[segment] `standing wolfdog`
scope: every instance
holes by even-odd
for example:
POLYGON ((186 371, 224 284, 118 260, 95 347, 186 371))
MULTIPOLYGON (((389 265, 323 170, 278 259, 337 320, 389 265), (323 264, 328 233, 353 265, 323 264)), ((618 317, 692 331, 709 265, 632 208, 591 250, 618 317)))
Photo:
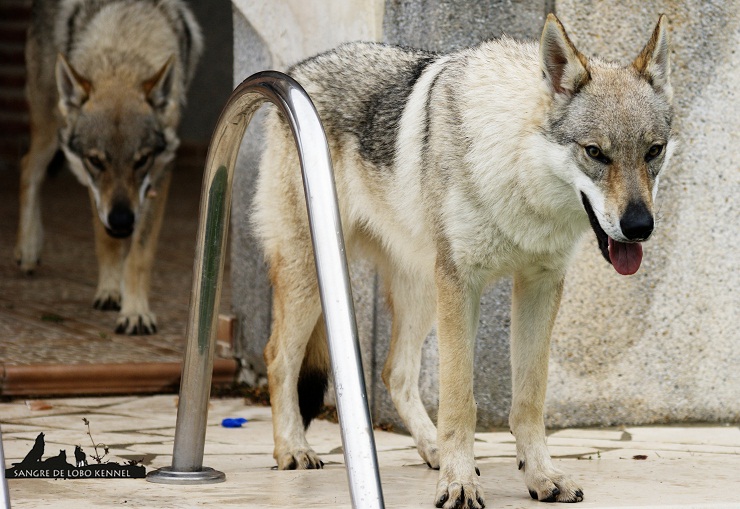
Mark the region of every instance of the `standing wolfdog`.
MULTIPOLYGON (((566 269, 582 234, 591 226, 604 256, 620 274, 633 274, 643 258, 640 243, 652 234, 658 178, 673 152, 669 45, 665 17, 661 17, 647 45, 630 65, 625 67, 586 57, 574 47, 556 16, 548 16, 539 45, 503 38, 445 56, 375 44, 352 43, 305 61, 289 71, 312 97, 325 128, 333 161, 344 234, 350 256, 368 255, 376 262, 386 286, 393 317, 390 351, 383 373, 384 382, 425 463, 441 470, 434 501, 440 508, 484 506, 473 453, 476 407, 473 395, 474 349, 481 294, 488 283, 507 274, 513 274, 511 336, 513 391, 510 427, 517 440, 517 462, 532 498, 544 501, 578 502, 584 493, 575 481, 554 466, 547 451, 543 418, 550 336, 560 300, 566 269), (423 407, 418 390, 421 345, 436 319, 439 348, 439 406, 437 430, 423 407)), ((329 365, 298 161, 289 129, 277 113, 270 112, 253 218, 268 260, 274 292, 272 333, 265 352, 274 422, 275 457, 280 469, 319 468, 323 465, 306 440, 304 430, 321 404, 329 365)))
POLYGON ((99 279, 93 307, 120 310, 115 332, 134 334, 156 333, 156 320, 148 304, 149 282, 171 176, 170 165, 179 142, 176 132, 186 91, 203 46, 200 28, 182 0, 141 1, 131 0, 34 1, 26 49, 27 73, 27 93, 30 109, 31 139, 29 153, 23 158, 20 191, 20 221, 15 256, 23 273, 31 273, 39 262, 42 245, 40 190, 48 167, 61 147, 73 173, 88 188, 92 204, 99 279))

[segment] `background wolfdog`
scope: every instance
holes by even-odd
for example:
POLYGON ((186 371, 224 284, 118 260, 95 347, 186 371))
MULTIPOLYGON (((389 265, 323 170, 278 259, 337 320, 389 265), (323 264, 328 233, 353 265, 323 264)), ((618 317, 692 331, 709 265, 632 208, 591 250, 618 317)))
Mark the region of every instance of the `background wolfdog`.
POLYGON ((180 0, 164 0, 157 2, 121 0, 34 1, 26 49, 31 135, 30 148, 21 165, 20 220, 15 255, 22 272, 31 273, 40 260, 43 234, 41 219, 40 190, 49 164, 60 159, 60 147, 74 175, 88 188, 93 210, 99 277, 94 303, 95 308, 120 310, 115 331, 131 334, 156 333, 156 318, 150 310, 148 300, 149 282, 171 175, 170 165, 179 142, 176 132, 186 92, 203 46, 200 29, 188 7, 180 0))

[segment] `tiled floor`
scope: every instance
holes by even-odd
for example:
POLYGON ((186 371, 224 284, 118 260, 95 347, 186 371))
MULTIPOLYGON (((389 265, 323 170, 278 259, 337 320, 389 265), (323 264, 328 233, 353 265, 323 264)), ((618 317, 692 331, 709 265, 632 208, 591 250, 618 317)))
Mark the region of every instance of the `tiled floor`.
MULTIPOLYGON (((158 318, 158 335, 131 337, 112 333, 117 313, 94 310, 92 304, 97 275, 90 207, 87 192, 67 170, 63 171, 45 183, 42 202, 45 231, 45 243, 41 265, 32 277, 20 275, 13 258, 18 212, 18 173, 15 167, 0 167, 0 313, 0 366, 59 365, 112 363, 174 363, 182 361, 183 343, 189 300, 201 180, 202 160, 189 164, 180 164, 176 167, 153 275, 150 303, 158 318)), ((221 310, 229 310, 228 278, 226 274, 221 310)))
MULTIPOLYGON (((202 507, 281 508, 294 507, 350 507, 338 425, 316 420, 309 430, 309 440, 327 465, 323 471, 273 471, 270 408, 247 406, 239 399, 212 400, 210 405, 204 464, 225 472, 227 480, 224 484, 185 486, 153 484, 142 479, 50 480, 9 480, 11 500, 13 508, 90 508, 127 507, 152 509, 202 507), (250 421, 241 428, 224 428, 220 424, 225 417, 243 417, 250 421)), ((614 507, 711 508, 740 507, 740 428, 736 426, 630 427, 623 429, 567 429, 550 434, 549 446, 557 467, 573 473, 584 489, 585 500, 576 507, 585 509, 614 507)), ((88 419, 95 442, 108 444, 113 461, 143 458, 148 470, 171 464, 176 407, 173 395, 145 397, 83 398, 47 401, 47 405, 20 400, 0 404, 0 418, 7 465, 23 459, 39 432, 45 432, 46 448, 45 459, 64 449, 69 455, 77 443, 89 454, 92 450, 82 418, 88 419)), ((423 465, 409 437, 375 430, 386 508, 431 508, 437 473, 423 465)), ((515 464, 514 438, 506 431, 476 434, 476 455, 488 508, 531 508, 544 507, 530 498, 515 464)))

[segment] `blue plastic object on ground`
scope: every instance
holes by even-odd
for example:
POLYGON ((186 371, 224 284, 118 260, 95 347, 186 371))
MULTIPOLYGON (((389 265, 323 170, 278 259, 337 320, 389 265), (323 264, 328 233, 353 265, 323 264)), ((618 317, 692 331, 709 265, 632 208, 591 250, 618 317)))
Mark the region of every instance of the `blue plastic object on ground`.
POLYGON ((227 418, 223 419, 221 423, 223 427, 232 428, 236 428, 243 427, 241 426, 249 421, 245 418, 238 417, 240 418, 227 418))

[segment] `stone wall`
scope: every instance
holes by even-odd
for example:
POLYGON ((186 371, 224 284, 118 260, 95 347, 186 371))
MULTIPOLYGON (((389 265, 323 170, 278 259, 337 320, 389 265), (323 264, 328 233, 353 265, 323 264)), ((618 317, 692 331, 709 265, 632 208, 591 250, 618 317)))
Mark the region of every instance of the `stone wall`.
MULTIPOLYGON (((283 70, 296 61, 351 39, 377 40, 447 52, 504 33, 519 37, 538 38, 546 13, 555 10, 577 46, 586 53, 628 63, 646 42, 660 12, 669 14, 674 41, 673 72, 677 118, 683 145, 661 183, 659 222, 653 239, 645 245, 644 264, 636 276, 620 277, 600 257, 592 235, 585 236, 567 282, 553 337, 546 419, 549 426, 659 422, 740 420, 740 353, 735 344, 740 337, 737 221, 740 190, 740 102, 735 91, 740 65, 740 1, 701 1, 665 2, 628 0, 621 2, 570 0, 519 2, 462 0, 314 1, 284 0, 260 4, 234 0, 234 83, 265 67, 283 70)), ((264 373, 261 353, 269 332, 269 292, 261 257, 252 244, 247 217, 260 143, 259 130, 251 126, 240 156, 232 215, 232 278, 234 307, 240 323, 238 356, 244 361, 243 380, 255 384, 264 373)), ((510 280, 500 282, 484 295, 476 355, 476 394, 480 427, 505 426, 511 398, 508 333, 510 280)), ((387 348, 390 324, 372 267, 361 265, 351 271, 371 409, 375 421, 399 422, 380 377, 387 348)), ((436 340, 432 334, 424 348, 421 388, 427 408, 434 414, 437 399, 436 340)))

